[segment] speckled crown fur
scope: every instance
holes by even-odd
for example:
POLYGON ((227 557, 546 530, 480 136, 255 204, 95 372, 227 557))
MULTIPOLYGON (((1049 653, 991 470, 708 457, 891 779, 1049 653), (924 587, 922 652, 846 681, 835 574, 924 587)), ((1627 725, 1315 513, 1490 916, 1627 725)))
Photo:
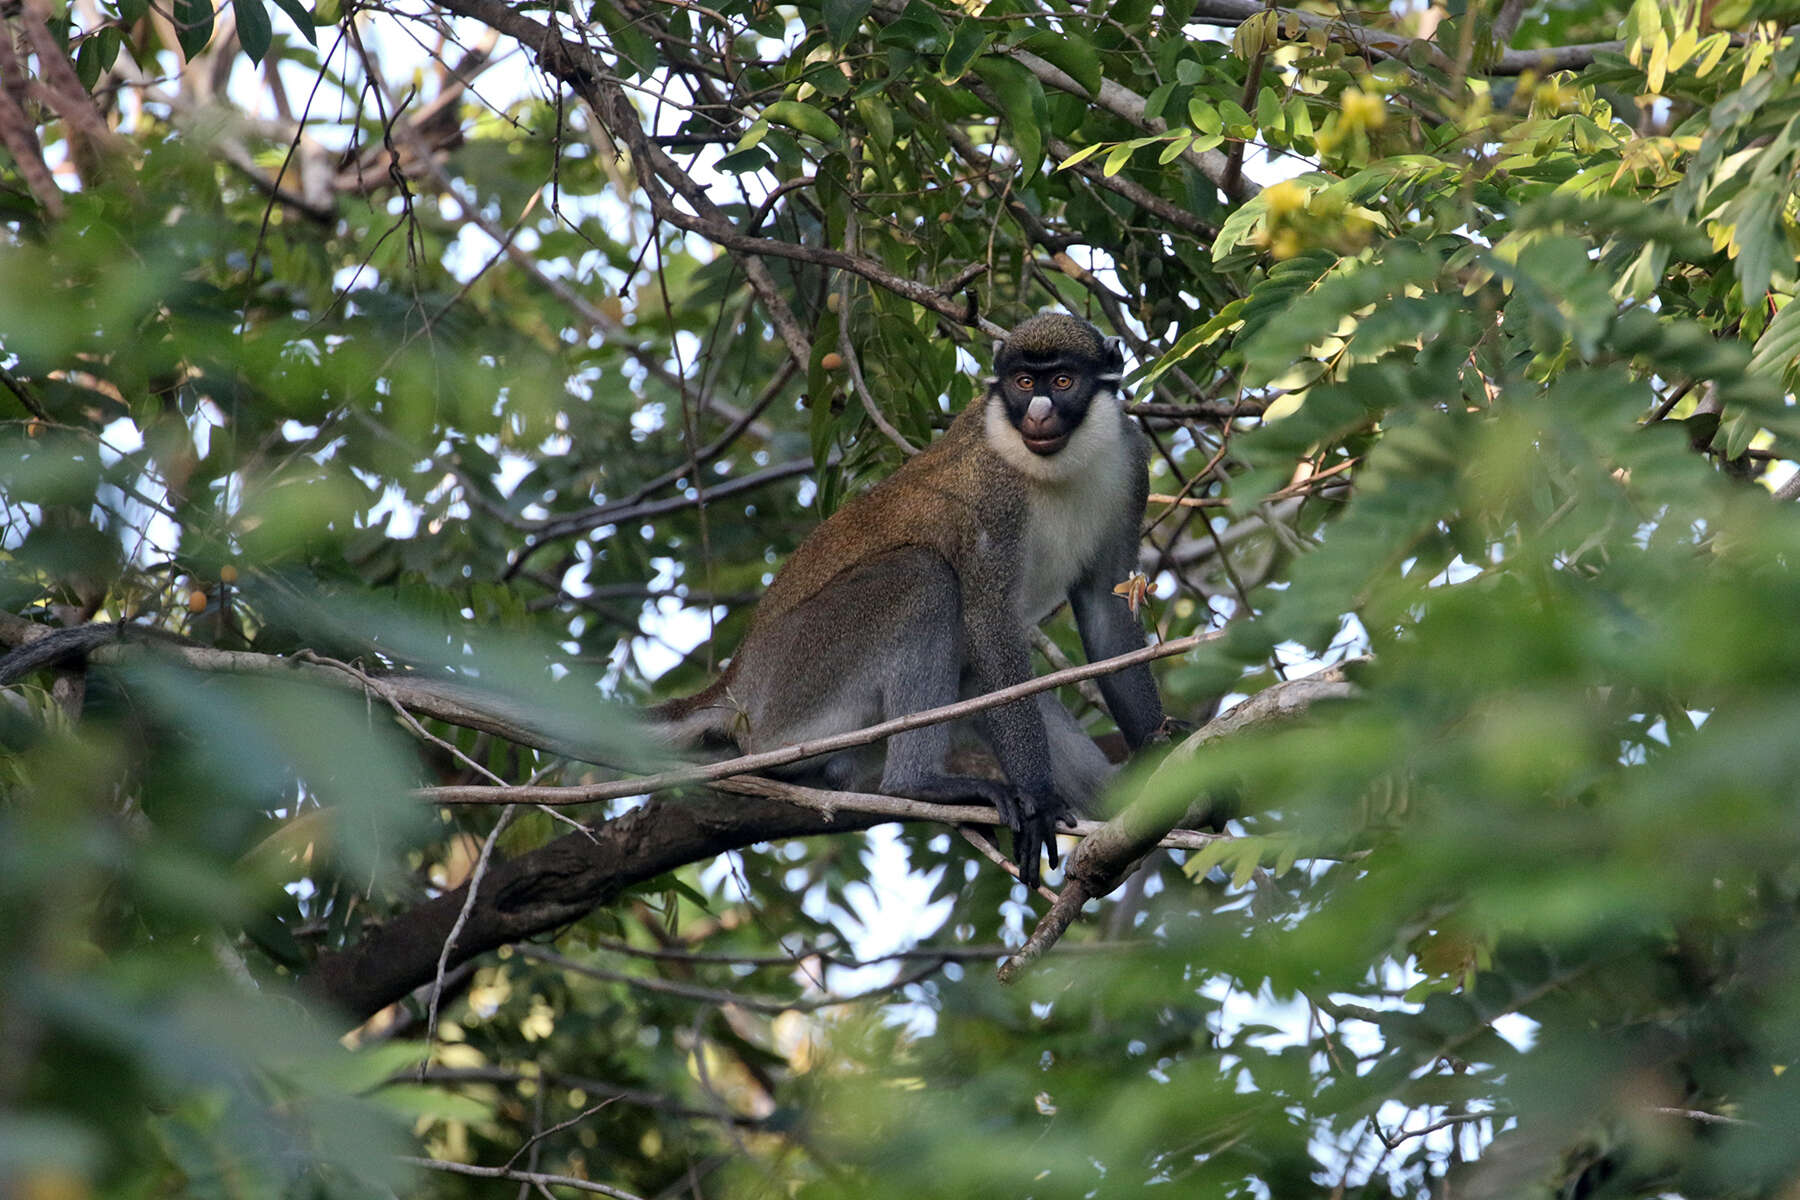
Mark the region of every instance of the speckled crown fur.
POLYGON ((1049 311, 1038 313, 1017 326, 1003 344, 1014 352, 1035 358, 1058 351, 1076 350, 1096 359, 1105 352, 1105 339, 1095 327, 1084 319, 1062 312, 1049 311))

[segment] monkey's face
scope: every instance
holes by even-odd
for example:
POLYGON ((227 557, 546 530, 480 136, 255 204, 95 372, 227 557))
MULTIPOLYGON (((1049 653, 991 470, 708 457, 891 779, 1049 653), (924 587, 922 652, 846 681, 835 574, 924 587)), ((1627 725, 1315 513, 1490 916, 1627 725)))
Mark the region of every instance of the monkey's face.
POLYGON ((1005 354, 996 365, 998 372, 994 385, 1005 407, 1006 414, 1026 447, 1037 456, 1051 456, 1062 450, 1086 417, 1094 398, 1105 388, 1117 384, 1119 364, 1061 352, 1049 355, 1005 354))

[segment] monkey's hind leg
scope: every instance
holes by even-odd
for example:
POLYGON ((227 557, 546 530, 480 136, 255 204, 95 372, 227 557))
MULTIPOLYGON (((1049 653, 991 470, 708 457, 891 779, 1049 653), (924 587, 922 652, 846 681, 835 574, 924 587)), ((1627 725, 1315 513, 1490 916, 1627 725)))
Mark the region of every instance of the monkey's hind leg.
MULTIPOLYGON (((891 586, 899 622, 882 663, 880 686, 882 719, 890 719, 955 702, 960 696, 966 658, 959 586, 954 571, 938 554, 921 548, 892 555, 883 561, 885 581, 891 586)), ((888 740, 881 782, 882 792, 934 803, 987 805, 996 808, 1014 835, 1015 856, 1022 881, 1032 888, 1037 882, 1040 838, 1036 834, 1037 813, 1027 812, 1016 787, 996 780, 951 772, 948 768, 952 737, 952 725, 943 723, 894 735, 888 740)))

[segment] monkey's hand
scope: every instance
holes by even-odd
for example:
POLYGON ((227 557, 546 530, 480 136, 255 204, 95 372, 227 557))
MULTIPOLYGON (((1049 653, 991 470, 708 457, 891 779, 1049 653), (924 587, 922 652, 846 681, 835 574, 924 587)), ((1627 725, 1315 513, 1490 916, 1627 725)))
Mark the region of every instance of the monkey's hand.
POLYGON ((977 777, 934 774, 900 781, 884 781, 884 791, 934 803, 983 803, 995 808, 1013 835, 1013 855, 1021 883, 1035 891, 1040 879, 1039 861, 1047 849, 1052 868, 1060 863, 1055 836, 1058 824, 1073 824, 1073 814, 1065 803, 1051 792, 1041 796, 997 781, 977 777))
POLYGON ((1053 795, 1040 797, 1025 791, 1007 788, 1007 799, 996 805, 1013 834, 1013 856, 1020 880, 1029 890, 1036 890, 1040 881, 1040 859, 1047 853, 1051 868, 1058 867, 1060 860, 1056 835, 1059 825, 1073 826, 1074 815, 1061 799, 1053 795))
POLYGON ((1193 723, 1174 716, 1165 716, 1164 720, 1150 735, 1146 742, 1152 745, 1167 745, 1182 740, 1197 728, 1193 723))

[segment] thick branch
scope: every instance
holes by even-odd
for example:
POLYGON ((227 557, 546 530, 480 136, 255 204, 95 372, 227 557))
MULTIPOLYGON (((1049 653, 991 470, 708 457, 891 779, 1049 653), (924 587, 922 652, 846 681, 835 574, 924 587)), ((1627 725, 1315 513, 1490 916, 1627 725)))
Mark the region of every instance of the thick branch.
MULTIPOLYGON (((1436 43, 1386 31, 1375 30, 1343 20, 1287 8, 1276 8, 1284 28, 1321 29, 1366 57, 1403 59, 1420 50, 1443 65, 1449 65, 1436 43)), ((1611 41, 1519 50, 1505 49, 1479 73, 1490 76, 1514 76, 1526 71, 1578 70, 1593 63, 1598 53, 1621 53, 1625 43, 1611 41)), ((1201 23, 1232 26, 1270 10, 1263 0, 1198 0, 1191 19, 1201 23)))
MULTIPOLYGON (((986 809, 914 803, 887 797, 821 791, 746 777, 684 801, 653 800, 644 806, 490 868, 460 930, 446 966, 451 968, 500 946, 555 930, 616 899, 630 888, 682 866, 756 844, 791 838, 858 831, 896 819, 954 820, 999 825, 998 813, 986 809)), ((466 887, 431 900, 366 933, 358 944, 322 957, 306 980, 310 990, 360 1020, 433 979, 445 940, 465 905, 466 887)), ((1194 850, 1220 835, 1165 831, 1168 845, 1194 850)), ((1104 829, 1085 821, 1074 832, 1104 829)))
MULTIPOLYGON (((553 931, 618 898, 625 890, 682 866, 763 842, 859 830, 882 822, 882 817, 854 814, 829 816, 776 800, 711 794, 682 801, 656 800, 582 832, 569 834, 539 849, 492 866, 458 936, 451 967, 509 943, 553 931)), ((364 1018, 433 979, 441 949, 463 905, 465 894, 461 888, 422 904, 365 933, 355 945, 321 957, 305 980, 309 990, 356 1020, 364 1018)))
POLYGON ((1186 739, 1159 767, 1144 788, 1144 797, 1117 815, 1071 854, 1057 900, 1039 922, 1020 951, 1000 966, 997 973, 1001 982, 1013 982, 1066 932, 1088 900, 1106 895, 1124 881, 1135 864, 1185 815, 1186 805, 1170 806, 1158 800, 1158 782, 1184 770, 1204 745, 1252 727, 1263 727, 1296 719, 1320 701, 1347 698, 1353 690, 1338 668, 1272 686, 1212 721, 1186 739))
MULTIPOLYGON (((1078 164, 1072 169, 1097 186, 1113 192, 1169 224, 1185 230, 1209 241, 1217 236, 1218 227, 1120 174, 1106 175, 1102 164, 1090 159, 1078 164)), ((1076 147, 1060 139, 1052 138, 1046 143, 1051 153, 1061 162, 1075 153, 1076 147)))

